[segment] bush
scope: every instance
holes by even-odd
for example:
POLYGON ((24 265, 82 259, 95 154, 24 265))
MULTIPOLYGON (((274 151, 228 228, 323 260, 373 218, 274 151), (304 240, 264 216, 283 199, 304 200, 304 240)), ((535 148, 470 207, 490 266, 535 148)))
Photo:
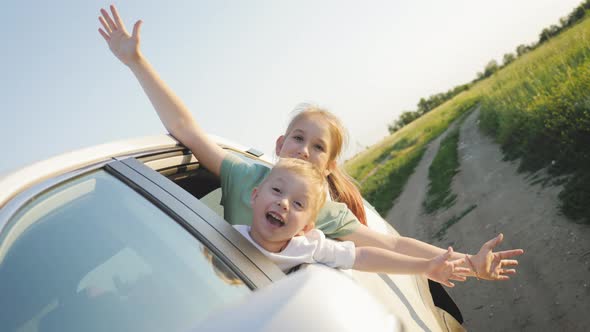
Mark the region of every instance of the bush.
POLYGON ((492 134, 501 145, 508 159, 521 158, 520 170, 534 171, 546 166, 553 175, 573 174, 560 197, 563 212, 568 216, 575 219, 590 220, 590 208, 585 208, 584 203, 590 207, 589 192, 586 188, 590 188, 590 94, 590 21, 585 21, 548 42, 541 48, 502 71, 482 91, 482 110, 480 125, 486 132, 492 134))

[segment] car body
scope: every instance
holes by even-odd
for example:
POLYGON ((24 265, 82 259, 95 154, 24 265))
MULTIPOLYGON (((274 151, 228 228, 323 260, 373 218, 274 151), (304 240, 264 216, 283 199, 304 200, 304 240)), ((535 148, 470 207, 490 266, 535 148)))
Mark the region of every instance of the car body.
MULTIPOLYGON (((393 275, 348 271, 345 278, 334 270, 309 266, 287 276, 223 219, 223 210, 219 203, 221 192, 219 180, 200 165, 193 155, 171 136, 161 135, 101 145, 64 154, 23 168, 0 179, 0 321, 0 331, 190 331, 202 326, 234 327, 240 330, 269 330, 272 325, 260 323, 282 317, 278 322, 287 327, 302 326, 297 313, 300 306, 313 308, 316 320, 326 326, 333 322, 355 326, 367 319, 384 321, 378 326, 410 331, 445 331, 462 330, 460 324, 434 304, 425 278, 421 276, 393 275), (285 311, 271 315, 252 312, 253 318, 236 312, 251 312, 252 304, 270 308, 282 303, 285 311), (352 309, 357 314, 344 314, 352 309)), ((220 146, 250 162, 272 166, 271 160, 255 151, 220 138, 213 138, 220 146)), ((368 226, 378 231, 393 234, 398 233, 367 204, 368 226)))

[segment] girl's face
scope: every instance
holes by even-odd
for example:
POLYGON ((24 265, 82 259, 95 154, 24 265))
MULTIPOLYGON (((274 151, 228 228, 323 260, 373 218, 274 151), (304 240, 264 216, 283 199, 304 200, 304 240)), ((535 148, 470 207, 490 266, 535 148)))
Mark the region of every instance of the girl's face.
POLYGON ((299 119, 293 124, 290 131, 285 135, 278 137, 276 144, 276 154, 280 157, 295 158, 308 161, 321 170, 327 176, 331 171, 335 165, 335 160, 330 160, 332 143, 332 139, 328 123, 318 116, 307 116, 299 119))

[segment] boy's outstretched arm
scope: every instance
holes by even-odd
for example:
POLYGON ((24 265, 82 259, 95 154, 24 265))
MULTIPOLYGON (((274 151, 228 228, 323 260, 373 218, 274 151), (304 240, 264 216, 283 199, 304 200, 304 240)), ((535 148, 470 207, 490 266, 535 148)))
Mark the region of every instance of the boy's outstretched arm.
POLYGON ((353 268, 361 271, 376 272, 392 274, 425 274, 428 278, 450 287, 454 287, 454 284, 448 280, 464 281, 465 277, 461 275, 468 273, 469 269, 458 266, 463 263, 463 259, 452 261, 448 261, 452 254, 452 249, 432 259, 427 259, 408 256, 380 248, 372 247, 356 247, 356 256, 353 268))
MULTIPOLYGON (((359 227, 352 233, 340 238, 342 240, 353 241, 357 247, 371 246, 384 249, 405 255, 427 259, 431 259, 437 256, 444 254, 446 250, 412 238, 379 233, 367 227, 359 227)), ((484 244, 476 255, 468 255, 477 270, 464 275, 477 276, 479 278, 489 280, 505 280, 509 279, 508 274, 516 274, 516 269, 503 269, 505 267, 518 265, 518 261, 510 258, 520 255, 525 252, 521 249, 514 249, 497 252, 493 252, 493 249, 502 242, 503 234, 497 236, 484 244)), ((454 252, 450 258, 452 260, 465 258, 466 254, 454 252)), ((464 261, 461 266, 471 269, 471 265, 464 261)))
POLYGON ((105 9, 101 9, 99 20, 103 28, 99 28, 99 32, 105 40, 113 54, 123 63, 128 66, 136 77, 154 107, 164 126, 173 136, 190 149, 200 163, 215 174, 219 176, 221 164, 226 152, 211 140, 195 121, 191 113, 182 101, 160 77, 154 68, 143 55, 140 49, 140 33, 142 21, 136 21, 131 36, 127 31, 123 22, 115 6, 111 5, 112 18, 105 9))

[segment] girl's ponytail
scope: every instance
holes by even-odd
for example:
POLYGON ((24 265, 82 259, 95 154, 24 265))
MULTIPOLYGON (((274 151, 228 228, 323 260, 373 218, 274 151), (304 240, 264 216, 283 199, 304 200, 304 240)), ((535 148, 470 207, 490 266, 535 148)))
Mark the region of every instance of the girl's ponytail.
POLYGON ((367 225, 366 215, 361 194, 351 178, 337 166, 336 166, 328 176, 328 182, 332 199, 339 202, 345 203, 352 212, 362 224, 367 225))

